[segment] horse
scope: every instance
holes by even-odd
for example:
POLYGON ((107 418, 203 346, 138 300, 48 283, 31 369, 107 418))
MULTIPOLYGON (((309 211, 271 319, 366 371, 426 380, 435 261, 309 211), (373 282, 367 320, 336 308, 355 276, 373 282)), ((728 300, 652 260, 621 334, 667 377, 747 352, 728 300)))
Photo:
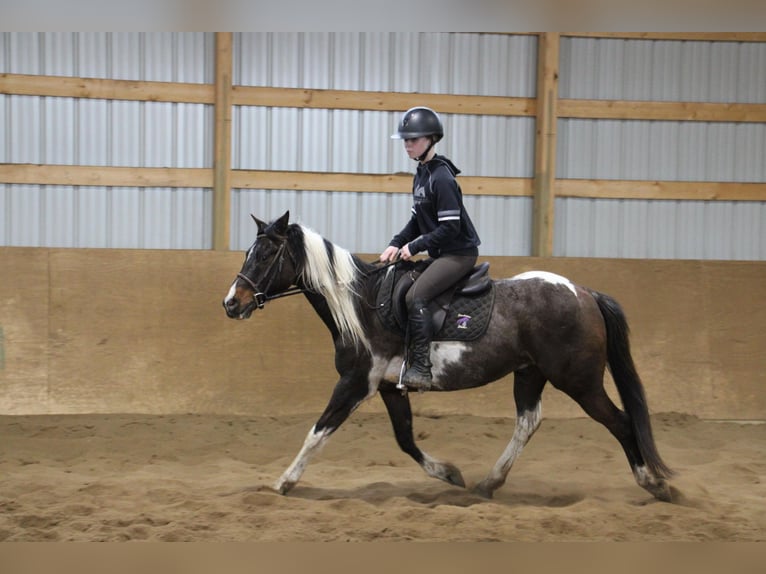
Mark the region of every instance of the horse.
MULTIPOLYGON (((494 302, 486 331, 474 341, 432 341, 433 384, 430 392, 445 392, 484 386, 512 373, 516 418, 512 438, 486 477, 470 490, 487 499, 504 483, 512 466, 541 423, 541 394, 547 382, 573 399, 592 418, 606 427, 622 446, 637 484, 661 501, 672 502, 669 480, 673 473, 659 455, 653 436, 645 392, 631 356, 628 323, 621 307, 611 296, 577 285, 562 276, 539 270, 492 281, 494 302), (603 380, 607 366, 611 372, 624 410, 619 409, 606 393, 603 380)), ((273 486, 283 496, 297 484, 311 458, 357 407, 379 393, 387 410, 399 448, 415 460, 428 475, 464 489, 467 485, 459 469, 424 452, 415 443, 409 394, 397 385, 406 353, 403 335, 385 327, 376 310, 376 299, 384 278, 392 269, 382 269, 380 262, 368 263, 304 225, 289 222, 289 211, 269 224, 251 215, 257 226, 257 236, 245 255, 245 261, 222 302, 228 318, 244 320, 273 299, 302 292, 333 337, 336 369, 340 377, 322 414, 308 433, 296 457, 273 486)), ((413 265, 412 260, 397 262, 399 266, 413 265)))

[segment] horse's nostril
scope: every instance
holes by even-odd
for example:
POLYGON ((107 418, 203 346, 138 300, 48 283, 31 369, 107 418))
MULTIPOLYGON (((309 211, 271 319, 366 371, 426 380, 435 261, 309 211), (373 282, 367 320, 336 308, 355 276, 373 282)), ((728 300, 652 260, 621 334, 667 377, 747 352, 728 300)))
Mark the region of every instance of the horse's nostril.
POLYGON ((229 299, 224 301, 224 307, 228 309, 231 309, 237 306, 237 301, 233 298, 229 299))

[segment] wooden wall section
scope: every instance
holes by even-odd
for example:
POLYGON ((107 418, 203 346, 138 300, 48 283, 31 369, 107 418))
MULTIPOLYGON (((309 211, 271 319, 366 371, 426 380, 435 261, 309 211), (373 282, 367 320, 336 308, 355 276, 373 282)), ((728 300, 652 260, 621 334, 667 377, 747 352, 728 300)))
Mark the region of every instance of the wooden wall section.
MULTIPOLYGON (((2 248, 0 260, 0 414, 94 413, 129 412, 164 414, 178 413, 279 414, 322 411, 336 381, 329 334, 301 296, 275 301, 246 322, 226 319, 220 303, 240 266, 242 254, 231 252, 2 248)), ((541 267, 615 296, 625 307, 632 329, 634 354, 653 412, 677 411, 715 419, 766 419, 766 383, 762 355, 766 342, 766 307, 761 304, 766 282, 766 262, 665 261, 583 259, 489 258, 495 278, 541 267)), ((509 380, 482 388, 458 393, 413 396, 416 413, 462 412, 487 416, 514 416, 509 380)), ((549 386, 544 396, 543 411, 547 417, 584 416, 573 402, 549 386)), ((382 410, 382 402, 376 397, 362 409, 382 410)))

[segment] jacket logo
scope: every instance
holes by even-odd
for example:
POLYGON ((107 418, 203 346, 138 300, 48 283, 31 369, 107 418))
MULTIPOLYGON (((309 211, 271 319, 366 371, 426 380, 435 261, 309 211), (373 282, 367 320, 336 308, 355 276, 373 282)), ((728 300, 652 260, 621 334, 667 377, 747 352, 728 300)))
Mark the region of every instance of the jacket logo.
POLYGON ((421 185, 414 190, 414 197, 417 203, 418 202, 425 200, 426 196, 426 192, 424 186, 421 185))

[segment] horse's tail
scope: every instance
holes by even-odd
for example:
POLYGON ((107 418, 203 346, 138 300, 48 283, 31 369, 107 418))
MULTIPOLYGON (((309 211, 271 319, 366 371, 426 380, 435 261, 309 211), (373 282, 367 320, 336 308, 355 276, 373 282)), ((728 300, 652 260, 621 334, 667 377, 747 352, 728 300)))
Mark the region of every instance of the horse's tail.
POLYGON ((673 475, 673 471, 663 462, 657 450, 652 431, 648 408, 643 386, 632 359, 629 340, 629 329, 625 315, 619 304, 612 297, 592 290, 592 295, 597 303, 605 322, 607 339, 607 355, 608 365, 625 410, 630 419, 637 441, 639 449, 646 465, 658 478, 667 478, 673 475))

